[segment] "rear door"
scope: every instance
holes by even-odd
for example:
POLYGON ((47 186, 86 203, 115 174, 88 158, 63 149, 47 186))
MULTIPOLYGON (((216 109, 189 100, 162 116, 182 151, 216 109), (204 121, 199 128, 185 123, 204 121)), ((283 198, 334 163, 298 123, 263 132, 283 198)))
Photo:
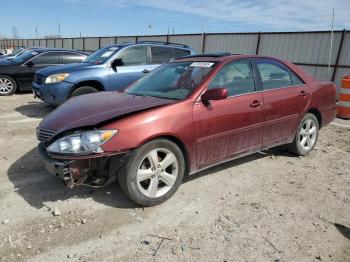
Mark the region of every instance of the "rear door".
POLYGON ((263 123, 263 113, 262 96, 261 92, 257 92, 254 75, 250 59, 242 59, 225 65, 216 75, 208 87, 208 89, 219 88, 227 88, 229 97, 225 99, 216 101, 211 101, 207 105, 200 102, 194 103, 193 116, 194 122, 196 126, 196 139, 197 165, 201 167, 216 163, 255 150, 260 149, 262 145, 263 123))
POLYGON ((123 89, 141 77, 146 73, 150 71, 149 57, 148 53, 149 53, 147 45, 140 45, 138 46, 134 46, 128 47, 122 50, 116 59, 121 59, 123 65, 117 67, 115 71, 111 66, 108 73, 109 77, 108 81, 109 85, 108 90, 118 90, 123 89))
POLYGON ((162 64, 165 63, 169 62, 170 60, 174 58, 173 49, 172 47, 162 46, 152 46, 150 47, 151 55, 151 70, 155 69, 156 68, 162 64))
POLYGON ((59 52, 47 52, 39 54, 30 60, 29 60, 20 67, 18 71, 17 78, 18 82, 20 83, 21 89, 22 90, 31 90, 31 85, 34 79, 34 73, 38 70, 43 68, 60 64, 60 56, 59 52), (29 66, 28 65, 29 61, 33 62, 33 64, 29 66))
POLYGON ((304 84, 301 79, 288 68, 280 62, 273 59, 255 59, 257 69, 259 77, 259 81, 262 86, 263 92, 264 114, 265 120, 263 142, 264 147, 289 142, 294 136, 295 132, 309 100, 309 91, 307 85, 304 84))

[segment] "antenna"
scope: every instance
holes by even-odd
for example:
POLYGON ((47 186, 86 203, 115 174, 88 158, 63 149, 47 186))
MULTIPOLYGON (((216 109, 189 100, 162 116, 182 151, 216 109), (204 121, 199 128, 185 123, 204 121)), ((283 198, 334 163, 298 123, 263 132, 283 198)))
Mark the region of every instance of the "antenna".
POLYGON ((334 7, 332 10, 332 17, 331 30, 331 34, 330 51, 329 55, 328 68, 328 79, 330 75, 330 69, 332 54, 333 45, 334 29, 334 7))

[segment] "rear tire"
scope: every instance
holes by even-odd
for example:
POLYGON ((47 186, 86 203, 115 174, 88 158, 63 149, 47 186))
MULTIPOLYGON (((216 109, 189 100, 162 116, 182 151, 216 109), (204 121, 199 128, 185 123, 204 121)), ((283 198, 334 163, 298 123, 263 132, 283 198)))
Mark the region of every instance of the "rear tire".
POLYGON ((298 127, 294 140, 291 144, 288 145, 288 150, 293 153, 300 156, 304 156, 306 155, 313 150, 317 142, 319 133, 319 125, 318 120, 314 114, 310 113, 306 113, 298 127))
POLYGON ((12 95, 16 92, 17 88, 17 84, 15 80, 11 77, 6 75, 0 75, 0 96, 8 96, 12 95))
POLYGON ((119 184, 122 190, 129 199, 142 206, 152 206, 160 204, 170 198, 178 189, 183 179, 185 171, 185 161, 181 149, 174 143, 165 139, 158 139, 149 142, 134 150, 131 155, 127 164, 123 167, 118 176, 119 184))
POLYGON ((72 92, 71 97, 80 96, 78 95, 83 95, 91 93, 95 93, 99 91, 95 88, 90 86, 81 86, 83 87, 79 87, 72 92))

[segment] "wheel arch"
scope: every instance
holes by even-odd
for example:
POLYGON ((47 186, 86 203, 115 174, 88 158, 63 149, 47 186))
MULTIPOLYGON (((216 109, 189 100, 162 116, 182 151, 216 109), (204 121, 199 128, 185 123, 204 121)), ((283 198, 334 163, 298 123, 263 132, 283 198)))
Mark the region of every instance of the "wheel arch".
POLYGON ((307 113, 311 113, 312 114, 316 116, 314 117, 316 117, 318 121, 319 127, 320 129, 322 126, 322 116, 321 112, 317 109, 316 108, 313 108, 309 109, 307 113))
POLYGON ((173 135, 168 135, 161 135, 152 137, 147 139, 142 142, 139 146, 141 146, 151 141, 159 139, 165 139, 170 141, 174 143, 179 147, 183 154, 185 162, 185 175, 188 174, 189 174, 190 168, 190 160, 189 153, 187 147, 183 141, 177 137, 173 135))
POLYGON ((17 79, 13 76, 9 74, 5 73, 0 73, 0 77, 1 75, 4 76, 8 77, 14 80, 16 84, 17 88, 17 92, 19 90, 21 90, 21 88, 17 79))
POLYGON ((85 86, 90 86, 95 88, 99 91, 105 91, 105 87, 104 86, 100 81, 96 80, 84 80, 86 81, 82 81, 73 86, 70 91, 69 96, 70 97, 73 92, 80 87, 85 86))

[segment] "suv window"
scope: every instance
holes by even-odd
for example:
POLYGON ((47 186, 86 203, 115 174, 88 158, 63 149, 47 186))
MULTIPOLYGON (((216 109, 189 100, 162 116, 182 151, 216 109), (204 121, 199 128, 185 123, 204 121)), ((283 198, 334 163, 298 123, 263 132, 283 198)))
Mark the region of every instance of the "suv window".
POLYGON ((73 63, 77 63, 82 61, 87 57, 83 55, 78 53, 67 52, 63 52, 62 54, 61 52, 61 63, 64 64, 73 63))
POLYGON ((123 65, 121 66, 130 66, 143 65, 147 64, 147 47, 145 46, 136 46, 128 48, 121 53, 118 58, 122 60, 123 65))
POLYGON ((282 64, 276 61, 268 60, 257 60, 257 67, 258 67, 262 82, 263 88, 264 90, 268 90, 280 88, 290 86, 292 86, 292 80, 290 75, 290 71, 282 64))
POLYGON ((161 47, 151 46, 152 62, 152 64, 161 64, 167 62, 169 62, 173 57, 173 52, 172 48, 166 47, 161 47))
POLYGON ((191 55, 191 51, 189 50, 182 49, 176 48, 173 49, 174 55, 175 56, 173 57, 178 58, 186 56, 191 55))
POLYGON ((57 52, 52 52, 48 53, 44 53, 39 55, 32 60, 35 65, 39 65, 41 64, 45 65, 50 64, 60 64, 59 53, 57 52))
POLYGON ((238 60, 240 61, 235 61, 228 64, 223 67, 217 74, 213 80, 210 84, 208 88, 210 89, 215 88, 226 88, 228 91, 228 96, 233 96, 238 95, 255 92, 255 84, 253 71, 252 66, 249 60, 238 60))

